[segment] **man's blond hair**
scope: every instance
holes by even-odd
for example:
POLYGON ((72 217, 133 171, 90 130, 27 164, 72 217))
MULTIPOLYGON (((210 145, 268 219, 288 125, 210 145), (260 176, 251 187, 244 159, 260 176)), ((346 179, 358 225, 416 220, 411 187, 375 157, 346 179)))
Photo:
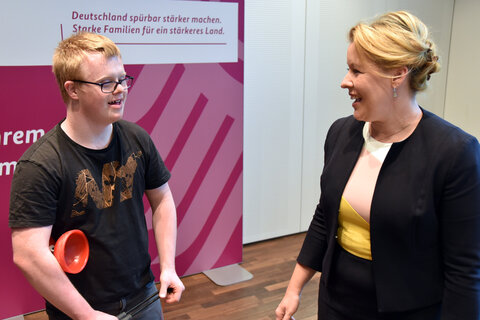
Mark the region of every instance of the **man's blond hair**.
POLYGON ((68 102, 69 96, 64 87, 65 82, 69 80, 74 80, 81 76, 80 73, 80 68, 83 61, 87 54, 99 53, 107 58, 116 57, 114 56, 121 57, 120 51, 113 41, 106 37, 95 33, 82 32, 74 35, 60 42, 55 51, 53 57, 52 69, 61 92, 64 102, 68 102))

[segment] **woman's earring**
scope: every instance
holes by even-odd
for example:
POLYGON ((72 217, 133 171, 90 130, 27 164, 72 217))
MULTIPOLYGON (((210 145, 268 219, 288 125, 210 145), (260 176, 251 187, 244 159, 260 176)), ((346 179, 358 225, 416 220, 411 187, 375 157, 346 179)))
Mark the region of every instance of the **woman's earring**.
POLYGON ((396 87, 394 87, 393 90, 393 97, 396 98, 398 97, 396 87))

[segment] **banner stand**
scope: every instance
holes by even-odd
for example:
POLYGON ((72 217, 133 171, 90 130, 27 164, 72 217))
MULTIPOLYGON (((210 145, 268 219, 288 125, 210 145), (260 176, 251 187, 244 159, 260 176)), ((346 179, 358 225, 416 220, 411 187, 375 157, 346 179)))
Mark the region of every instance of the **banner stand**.
POLYGON ((220 286, 226 286, 234 284, 252 279, 253 275, 241 266, 237 264, 234 264, 226 266, 209 270, 203 272, 206 276, 216 284, 220 286))
MULTIPOLYGON (((0 86, 7 94, 3 96, 0 123, 0 209, 5 218, 0 220, 0 254, 5 258, 0 267, 0 282, 10 290, 0 290, 0 319, 23 320, 23 316, 44 308, 45 301, 28 282, 13 262, 11 234, 7 219, 12 177, 19 158, 35 142, 65 117, 65 107, 52 72, 52 54, 59 41, 79 31, 92 31, 107 36, 120 48, 126 73, 135 78, 135 83, 129 91, 124 119, 140 126, 148 133, 172 175, 169 184, 177 204, 177 223, 176 270, 180 277, 242 261, 243 130, 244 34, 244 0, 151 1, 147 0, 131 1, 119 0, 114 7, 105 2, 97 2, 92 6, 86 2, 67 0, 51 0, 51 7, 34 0, 2 2, 1 21, 0 36, 8 50, 0 50, 0 86), (36 85, 26 91, 19 84, 27 78, 36 85), (28 53, 33 45, 36 49, 34 55, 28 53), (39 101, 25 104, 24 101, 39 101)), ((152 214, 147 199, 143 197, 148 234, 152 273, 158 282, 160 270, 158 251, 155 247, 152 214)), ((80 186, 82 198, 93 205, 94 198, 103 196, 104 175, 91 182, 101 187, 96 191, 80 186)), ((226 278, 220 278, 219 283, 230 283, 250 278, 248 273, 227 270, 226 278)), ((122 188, 126 187, 123 175, 115 173, 113 182, 122 188)), ((118 170, 125 170, 126 163, 118 162, 118 170)), ((121 202, 121 190, 114 195, 121 202)))

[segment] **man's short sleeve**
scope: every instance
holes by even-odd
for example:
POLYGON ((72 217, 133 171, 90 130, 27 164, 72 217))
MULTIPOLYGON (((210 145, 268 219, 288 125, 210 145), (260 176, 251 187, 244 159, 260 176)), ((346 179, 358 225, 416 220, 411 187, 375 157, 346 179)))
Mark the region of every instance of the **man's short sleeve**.
POLYGON ((12 182, 10 195, 9 224, 10 228, 27 227, 38 227, 51 225, 55 222, 58 187, 51 175, 43 168, 37 164, 29 161, 20 161, 16 166, 12 182))

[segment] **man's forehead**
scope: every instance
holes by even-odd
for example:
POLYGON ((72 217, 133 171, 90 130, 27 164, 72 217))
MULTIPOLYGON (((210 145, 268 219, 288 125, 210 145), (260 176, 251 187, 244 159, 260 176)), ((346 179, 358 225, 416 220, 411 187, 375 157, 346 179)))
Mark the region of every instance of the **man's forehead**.
POLYGON ((107 57, 99 53, 90 53, 85 55, 84 62, 80 67, 80 72, 86 76, 95 76, 100 77, 115 76, 124 73, 124 66, 121 57, 115 56, 107 57))

